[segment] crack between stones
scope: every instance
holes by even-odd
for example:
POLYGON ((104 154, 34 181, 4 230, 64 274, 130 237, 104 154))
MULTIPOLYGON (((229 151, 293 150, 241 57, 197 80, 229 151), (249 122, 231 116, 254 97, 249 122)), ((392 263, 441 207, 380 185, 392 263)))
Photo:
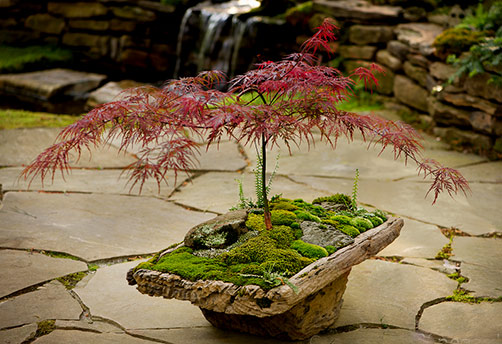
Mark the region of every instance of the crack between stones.
POLYGON ((446 297, 442 297, 424 303, 420 308, 415 317, 415 330, 419 331, 419 323, 425 309, 434 305, 447 301, 446 297))

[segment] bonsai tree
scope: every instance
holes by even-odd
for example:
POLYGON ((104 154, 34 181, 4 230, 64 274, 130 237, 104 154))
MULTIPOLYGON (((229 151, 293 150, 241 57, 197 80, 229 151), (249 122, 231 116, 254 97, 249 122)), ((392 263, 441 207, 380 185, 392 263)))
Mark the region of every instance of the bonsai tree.
POLYGON ((396 159, 403 156, 406 162, 410 160, 417 164, 419 173, 433 180, 429 190, 434 194, 433 204, 444 189, 451 195, 460 191, 467 192, 468 184, 458 171, 443 166, 435 161, 421 158, 420 135, 407 124, 387 120, 377 117, 338 110, 337 105, 353 95, 352 86, 359 80, 369 88, 379 85, 374 73, 383 71, 375 63, 368 69, 361 67, 344 77, 337 69, 321 65, 317 56, 321 50, 330 52, 330 43, 334 40, 336 27, 331 19, 326 19, 311 38, 304 42, 299 53, 291 54, 281 61, 261 63, 254 69, 229 81, 227 91, 217 90, 226 77, 219 71, 203 72, 194 77, 171 81, 161 88, 147 86, 133 89, 122 99, 95 108, 79 121, 67 127, 59 134, 58 141, 39 155, 22 173, 26 179, 40 174, 42 180, 58 171, 69 173, 69 154, 73 149, 80 155, 82 149, 108 142, 116 137, 121 139, 120 151, 134 144, 142 147, 138 160, 127 168, 132 187, 137 184, 141 187, 147 178, 155 178, 159 186, 166 180, 166 171, 186 172, 195 166, 199 138, 206 140, 208 145, 218 144, 224 135, 244 144, 255 144, 261 169, 260 191, 267 229, 272 227, 268 202, 268 190, 266 180, 267 149, 281 143, 289 147, 300 142, 313 143, 313 129, 319 130, 321 139, 334 147, 341 135, 351 141, 357 131, 369 143, 381 144, 382 150, 390 146, 396 159))

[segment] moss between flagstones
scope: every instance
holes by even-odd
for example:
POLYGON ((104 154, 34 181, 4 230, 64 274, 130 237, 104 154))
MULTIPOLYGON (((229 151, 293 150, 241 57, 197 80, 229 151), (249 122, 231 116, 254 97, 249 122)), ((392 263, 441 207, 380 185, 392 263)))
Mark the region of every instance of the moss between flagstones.
POLYGON ((378 226, 387 219, 385 214, 380 211, 370 212, 362 208, 350 209, 351 200, 349 196, 339 194, 328 198, 316 199, 312 204, 299 199, 293 200, 282 198, 273 199, 270 204, 273 229, 265 230, 263 211, 256 209, 249 212, 246 224, 249 231, 245 236, 245 240, 239 240, 225 249, 198 251, 188 247, 181 247, 161 257, 157 256, 146 262, 139 264, 134 270, 145 269, 171 273, 191 281, 202 280, 218 280, 239 285, 255 284, 267 290, 286 282, 285 280, 316 260, 333 253, 337 250, 332 246, 323 247, 301 241, 302 234, 301 223, 306 220, 318 223, 321 229, 330 225, 354 237, 371 228, 378 226), (335 211, 325 209, 316 203, 330 202, 335 205, 343 205, 335 211))

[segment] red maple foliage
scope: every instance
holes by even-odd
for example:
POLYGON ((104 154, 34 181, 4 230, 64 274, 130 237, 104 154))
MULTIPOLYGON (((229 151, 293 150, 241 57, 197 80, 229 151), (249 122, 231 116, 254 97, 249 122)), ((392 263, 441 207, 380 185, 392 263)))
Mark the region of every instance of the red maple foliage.
MULTIPOLYGON (((430 159, 422 160, 419 134, 407 124, 386 120, 376 116, 364 115, 338 110, 336 105, 352 96, 352 86, 357 79, 369 87, 379 85, 374 73, 383 71, 378 65, 371 65, 369 69, 361 67, 356 69, 347 77, 334 68, 320 65, 316 52, 322 49, 329 51, 331 42, 335 39, 336 25, 329 19, 324 21, 315 34, 303 44, 301 52, 287 56, 284 60, 277 62, 268 61, 260 64, 254 69, 229 81, 230 88, 225 92, 214 88, 226 78, 221 72, 215 71, 204 72, 194 77, 171 81, 161 88, 149 86, 133 89, 122 99, 97 107, 80 120, 64 129, 58 137, 58 142, 41 153, 23 172, 24 177, 33 179, 38 174, 42 180, 49 174, 54 178, 55 171, 69 172, 69 152, 75 149, 80 157, 81 150, 117 139, 121 140, 120 150, 125 150, 132 144, 142 146, 138 160, 128 167, 130 180, 141 187, 147 178, 155 178, 159 185, 166 180, 166 172, 171 169, 176 173, 193 169, 196 162, 194 155, 198 148, 197 139, 202 138, 210 144, 219 143, 222 137, 230 137, 244 144, 254 143, 261 148, 264 168, 262 172, 263 188, 266 171, 266 148, 282 142, 288 147, 304 142, 313 143, 313 128, 320 132, 321 138, 334 147, 340 136, 345 137, 352 141, 356 132, 362 134, 364 140, 381 145, 382 151, 391 145, 396 159, 402 156, 418 164, 418 171, 433 180, 429 191, 434 193, 433 204, 444 189, 451 195, 469 190, 468 183, 458 171, 445 167, 430 159)), ((265 198, 264 206, 267 228, 271 227, 268 202, 265 198)))

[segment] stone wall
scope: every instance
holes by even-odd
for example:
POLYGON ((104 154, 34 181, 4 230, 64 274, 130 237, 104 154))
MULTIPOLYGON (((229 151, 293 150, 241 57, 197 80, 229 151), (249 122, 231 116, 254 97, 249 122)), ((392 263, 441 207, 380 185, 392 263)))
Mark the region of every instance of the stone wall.
MULTIPOLYGON (((502 88, 488 82, 490 73, 479 74, 471 78, 464 77, 448 85, 447 81, 456 69, 436 56, 432 44, 435 38, 447 27, 458 23, 452 22, 449 16, 427 15, 426 11, 420 11, 415 8, 361 5, 361 1, 330 1, 320 0, 314 8, 317 13, 339 14, 339 23, 345 33, 338 46, 338 53, 346 70, 352 70, 359 66, 369 66, 374 61, 384 68, 385 74, 380 77, 380 85, 377 92, 384 96, 385 104, 406 113, 415 113, 414 117, 424 128, 428 128, 436 135, 445 139, 461 150, 468 149, 497 158, 502 157, 502 88)), ((455 6, 451 11, 455 14, 461 9, 455 6)))
POLYGON ((119 74, 127 72, 128 76, 135 75, 142 76, 155 75, 158 80, 166 79, 172 75, 176 57, 176 40, 184 9, 149 1, 109 0, 81 0, 76 2, 55 0, 47 2, 28 0, 0 0, 0 44, 52 44, 69 48, 76 53, 77 69, 119 74))

